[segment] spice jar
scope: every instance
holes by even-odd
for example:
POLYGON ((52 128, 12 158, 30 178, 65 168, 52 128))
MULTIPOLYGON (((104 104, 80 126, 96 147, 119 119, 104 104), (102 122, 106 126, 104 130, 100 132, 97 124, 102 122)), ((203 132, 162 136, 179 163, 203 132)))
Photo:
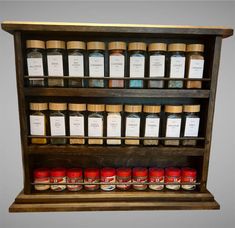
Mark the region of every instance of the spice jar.
POLYGON ((179 185, 175 183, 179 183, 181 182, 181 170, 178 168, 170 167, 165 169, 165 178, 166 188, 168 189, 175 190, 179 190, 180 188, 180 184, 179 185), (175 184, 170 184, 173 183, 175 184))
MULTIPOLYGON (((148 45, 149 57, 149 77, 158 77, 160 78, 165 77, 165 62, 166 58, 167 44, 165 43, 152 43, 148 45)), ((148 83, 148 88, 163 88, 164 86, 164 81, 162 80, 149 80, 148 83)))
POLYGON ((182 106, 168 105, 166 105, 165 108, 166 121, 165 122, 165 137, 177 138, 172 140, 168 139, 164 140, 164 144, 168 146, 178 146, 180 143, 180 141, 176 139, 180 137, 182 117, 182 106))
MULTIPOLYGON (((125 137, 131 138, 132 137, 140 137, 140 122, 141 118, 140 114, 142 110, 142 106, 140 105, 125 105, 125 110, 126 114, 125 119, 125 137)), ((125 144, 130 145, 138 145, 140 144, 140 140, 136 139, 125 139, 125 144)))
MULTIPOLYGON (((46 112, 48 108, 48 104, 46 103, 30 103, 30 114, 29 118, 30 122, 30 135, 33 136, 46 136, 47 131, 47 127, 46 112)), ((45 138, 31 138, 31 143, 34 144, 47 144, 47 139, 45 138)))
POLYGON ((72 168, 67 170, 67 183, 70 184, 70 183, 73 185, 67 185, 67 189, 70 191, 78 191, 82 189, 82 185, 78 183, 82 183, 83 181, 82 169, 80 168, 72 168))
POLYGON ((49 170, 45 168, 39 168, 35 170, 34 171, 34 184, 35 184, 34 186, 35 190, 40 191, 44 191, 50 189, 50 179, 49 170), (36 184, 38 183, 39 185, 36 184))
POLYGON ((147 189, 147 185, 145 184, 144 183, 147 183, 148 179, 148 172, 147 168, 135 167, 137 168, 133 168, 133 182, 136 183, 142 183, 144 184, 133 184, 133 188, 136 190, 143 190, 147 189))
MULTIPOLYGON (((99 183, 100 179, 99 169, 97 168, 86 168, 84 172, 84 183, 99 183)), ((99 189, 99 185, 98 184, 94 185, 88 184, 90 185, 86 184, 88 185, 84 185, 84 187, 85 189, 90 191, 94 191, 98 189, 99 189)))
MULTIPOLYGON (((89 70, 89 76, 92 77, 98 77, 102 78, 106 75, 104 75, 105 63, 105 44, 104 42, 94 41, 93 42, 89 42, 87 43, 89 70)), ((89 79, 89 87, 104 87, 104 79, 89 79)))
POLYGON ((191 183, 191 185, 181 185, 182 189, 187 190, 194 190, 196 187, 197 186, 192 183, 196 183, 196 179, 197 171, 195 169, 186 167, 187 168, 182 168, 181 173, 181 182, 184 183, 191 183))
MULTIPOLYGON (((84 113, 86 110, 86 104, 80 104, 70 103, 68 104, 69 114, 69 128, 70 136, 77 136, 84 137, 85 135, 85 126, 84 113)), ((69 140, 70 144, 83 144, 85 143, 85 139, 77 139, 73 138, 69 140)))
MULTIPOLYGON (((202 44, 191 44, 187 45, 187 78, 198 79, 204 78, 203 77, 204 65, 204 58, 203 54, 204 50, 204 45, 202 44)), ((191 88, 189 89, 196 88, 198 89, 202 87, 202 83, 200 80, 198 81, 187 81, 186 84, 186 88, 191 88)))
POLYGON ((101 182, 106 182, 111 184, 103 185, 102 183, 101 188, 101 189, 105 191, 111 191, 115 189, 116 187, 116 185, 112 185, 111 183, 115 183, 116 181, 116 172, 115 168, 102 168, 101 171, 101 182))
MULTIPOLYGON (((88 116, 88 137, 103 137, 103 133, 104 117, 105 105, 101 104, 88 104, 87 107, 88 111, 90 112, 88 116)), ((103 139, 97 139, 93 138, 95 139, 88 139, 88 144, 103 144, 103 139)))
MULTIPOLYGON (((129 43, 128 47, 129 55, 129 75, 130 79, 131 77, 144 78, 145 74, 145 70, 146 52, 146 44, 142 42, 131 42, 133 43, 129 43)), ((142 88, 144 87, 144 83, 143 80, 138 80, 129 80, 129 88, 142 88)))
MULTIPOLYGON (((66 136, 66 116, 67 104, 65 103, 49 103, 50 117, 50 132, 51 136, 66 136)), ((65 144, 67 143, 67 139, 65 138, 51 138, 50 140, 51 144, 65 144)))
MULTIPOLYGON (((123 107, 122 109, 122 105, 106 105, 107 119, 107 137, 121 137, 121 133, 122 119, 121 114, 123 107)), ((107 142, 107 144, 112 145, 119 145, 121 144, 121 140, 119 139, 108 139, 107 142)))
POLYGON ((153 190, 160 190, 164 189, 164 169, 162 168, 156 168, 152 167, 154 168, 149 168, 149 182, 153 182, 158 184, 153 184, 149 185, 149 188, 153 190), (163 183, 163 185, 158 185, 161 183, 163 183))
POLYGON ((117 171, 117 182, 120 183, 126 183, 128 184, 123 184, 117 185, 117 188, 121 190, 127 190, 131 188, 131 185, 127 183, 131 183, 131 168, 118 168, 117 171))
MULTIPOLYGON (((169 59, 169 77, 172 78, 184 78, 185 74, 185 57, 186 45, 182 43, 174 43, 168 45, 169 59)), ((168 88, 183 88, 183 81, 181 80, 169 80, 168 83, 168 88)))
POLYGON ((51 190, 56 191, 62 191, 66 189, 66 185, 63 184, 66 184, 66 169, 62 168, 55 168, 53 169, 52 169, 50 173, 51 179, 51 183, 55 183, 57 185, 51 185, 51 190))
MULTIPOLYGON (((157 105, 153 106, 147 105, 145 105, 143 109, 143 110, 145 114, 145 128, 144 137, 159 137, 160 121, 160 116, 161 106, 157 105)), ((148 139, 144 140, 144 145, 157 145, 159 144, 159 140, 157 139, 151 139, 147 140, 148 139)))
MULTIPOLYGON (((184 133, 183 137, 198 137, 200 120, 199 114, 200 110, 200 105, 185 105, 183 109, 184 113, 184 133)), ((185 139, 187 140, 183 140, 182 143, 185 146, 196 146, 197 142, 197 140, 195 139, 185 139)))
POLYGON ((48 79, 48 86, 51 87, 64 87, 64 80, 62 79, 52 79, 53 76, 62 77, 64 76, 65 62, 65 43, 64 41, 56 40, 50 40, 46 42, 47 54, 47 62, 48 72, 48 76, 51 76, 51 79, 48 79))
POLYGON ((45 67, 46 63, 45 54, 45 42, 41 40, 27 40, 26 43, 27 52, 26 56, 27 60, 27 72, 28 76, 36 76, 39 78, 30 78, 29 80, 29 84, 30 86, 41 87, 45 86, 45 81, 43 77, 39 77, 45 75, 45 67))
MULTIPOLYGON (((67 41, 68 60, 68 75, 71 77, 84 77, 85 73, 84 74, 85 64, 84 58, 85 48, 86 50, 85 42, 79 41, 69 41, 68 43, 67 41)), ((69 87, 84 87, 83 80, 81 79, 70 79, 69 82, 69 87)))
MULTIPOLYGON (((125 76, 125 72, 126 52, 126 44, 125 42, 115 41, 116 42, 111 42, 108 44, 109 56, 109 77, 115 77, 122 78, 125 76)), ((124 86, 124 80, 109 80, 109 88, 123 88, 124 86)))

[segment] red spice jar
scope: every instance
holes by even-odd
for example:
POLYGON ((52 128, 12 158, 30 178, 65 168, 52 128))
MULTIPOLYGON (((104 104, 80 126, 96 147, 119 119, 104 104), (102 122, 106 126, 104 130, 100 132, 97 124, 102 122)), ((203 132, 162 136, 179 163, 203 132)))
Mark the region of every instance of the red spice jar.
MULTIPOLYGON (((105 182, 114 183, 116 182, 116 172, 115 168, 102 168, 101 171, 101 182, 105 182)), ((111 184, 109 185, 101 185, 101 189, 105 191, 111 191, 115 189, 116 187, 116 185, 111 185, 111 184)))
MULTIPOLYGON (((86 168, 84 172, 84 183, 99 183, 100 178, 99 169, 97 168, 86 168)), ((84 186, 86 190, 93 191, 99 189, 99 185, 93 185, 89 184, 84 186)))
POLYGON ((64 191, 62 190, 66 189, 66 185, 62 185, 66 183, 66 169, 64 168, 55 168, 53 169, 52 169, 50 173, 51 179, 51 183, 61 184, 59 185, 51 185, 51 190, 56 191, 64 191))
POLYGON ((164 188, 164 184, 163 185, 159 185, 159 182, 160 183, 164 183, 164 170, 163 168, 158 168, 152 167, 154 168, 149 168, 149 182, 153 182, 158 183, 158 184, 153 184, 149 185, 149 188, 153 190, 162 190, 164 188))
POLYGON ((82 189, 82 185, 80 184, 80 185, 78 184, 84 182, 83 181, 82 169, 80 168, 72 168, 67 170, 67 182, 68 184, 70 183, 74 185, 72 185, 67 185, 68 190, 71 191, 78 191, 82 189), (77 184, 78 185, 75 185, 73 184, 77 184))
POLYGON ((35 185, 34 186, 35 190, 42 191, 48 190, 50 187, 50 185, 46 185, 50 183, 50 180, 49 169, 43 168, 39 168, 35 170, 34 171, 34 181, 35 185), (36 183, 40 183, 41 184, 40 185, 36 185, 36 183), (43 185, 41 185, 42 184, 43 182, 43 185), (45 186, 44 184, 45 182, 45 186))
POLYGON ((179 168, 171 167, 170 167, 165 169, 165 178, 166 188, 168 189, 175 190, 179 190, 180 188, 180 184, 179 185, 177 184, 172 185, 171 183, 179 183, 181 182, 181 171, 179 168))
MULTIPOLYGON (((191 168, 187 167, 186 168, 182 168, 181 171, 181 181, 184 183, 188 182, 189 183, 196 183, 196 179, 197 173, 196 169, 191 168)), ((194 190, 196 187, 196 185, 182 185, 181 187, 185 190, 194 190)))
MULTIPOLYGON (((147 168, 135 167, 137 168, 133 168, 133 182, 144 183, 146 183, 148 180, 148 172, 147 168)), ((133 187, 135 190, 144 190, 148 187, 147 186, 146 184, 139 185, 141 184, 134 184, 133 187)))
MULTIPOLYGON (((122 183, 130 183, 131 181, 131 168, 118 168, 117 171, 117 178, 116 176, 117 182, 122 183)), ((117 185, 117 188, 121 190, 127 190, 131 188, 131 185, 129 184, 119 184, 121 185, 117 185)))

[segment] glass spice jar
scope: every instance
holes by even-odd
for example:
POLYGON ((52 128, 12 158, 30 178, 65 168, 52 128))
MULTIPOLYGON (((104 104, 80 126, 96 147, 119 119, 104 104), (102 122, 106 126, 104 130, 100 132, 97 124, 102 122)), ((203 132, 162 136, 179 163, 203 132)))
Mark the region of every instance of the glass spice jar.
POLYGON ((116 185, 112 185, 112 183, 115 183, 116 181, 116 172, 115 168, 102 168, 101 171, 101 182, 106 182, 111 184, 105 184, 106 185, 102 184, 101 187, 101 189, 105 191, 111 191, 115 189, 116 187, 116 185))
POLYGON ((149 168, 149 182, 153 182, 158 184, 154 184, 149 185, 149 188, 153 190, 160 190, 164 189, 164 169, 162 168, 158 168, 152 167, 154 168, 149 168), (161 183, 163 183, 163 185, 158 185, 161 183))
POLYGON ((34 184, 35 184, 34 186, 35 190, 40 191, 44 191, 50 189, 50 178, 49 169, 43 168, 39 168, 34 170, 34 184))
MULTIPOLYGON (((166 58, 167 44, 165 43, 152 43, 148 45, 149 59, 149 77, 157 77, 161 78, 165 77, 165 64, 166 58)), ((148 83, 148 88, 164 88, 164 81, 162 80, 149 80, 148 83)))
MULTIPOLYGON (((126 44, 125 42, 115 41, 116 42, 111 42, 108 44, 109 56, 109 77, 115 77, 122 78, 125 76, 125 72, 126 54, 126 44)), ((109 80, 109 88, 123 88, 124 86, 124 80, 109 80)))
MULTIPOLYGON (((49 103, 50 117, 50 135, 53 136, 66 136, 66 116, 67 104, 65 103, 49 103)), ((50 141, 51 144, 65 144, 67 143, 67 139, 65 138, 51 138, 50 141)))
MULTIPOLYGON (((99 170, 98 168, 86 168, 84 172, 84 183, 99 183, 100 179, 100 175, 99 170)), ((91 184, 87 185, 89 184, 85 185, 84 186, 85 190, 94 191, 98 189, 99 189, 99 185, 98 184, 94 185, 91 184)))
POLYGON ((68 169, 67 172, 66 177, 67 175, 67 184, 71 184, 70 183, 73 185, 67 185, 67 189, 70 191, 78 191, 82 189, 82 185, 78 183, 82 183, 83 181, 82 169, 80 168, 70 168, 72 169, 68 169))
POLYGON ((104 87, 104 79, 102 79, 104 77, 105 75, 105 70, 104 72, 105 66, 105 44, 104 42, 94 41, 92 42, 88 42, 87 45, 88 54, 89 76, 92 77, 100 77, 101 79, 94 79, 89 79, 89 87, 102 88, 104 87))
MULTIPOLYGON (((47 132, 47 123, 46 112, 48 109, 48 104, 46 103, 30 103, 30 114, 29 118, 30 124, 30 135, 33 136, 46 136, 47 132)), ((47 144, 47 139, 45 138, 31 138, 31 143, 34 144, 47 144)))
POLYGON ((131 183, 132 179, 131 172, 131 168, 124 168, 120 167, 122 168, 118 168, 116 172, 117 176, 116 179, 117 177, 117 182, 120 183, 125 183, 127 184, 123 184, 117 185, 117 188, 121 190, 129 190, 131 187, 131 185, 127 183, 131 183))
MULTIPOLYGON (((187 45, 187 73, 186 77, 189 78, 196 79, 200 79, 203 78, 204 64, 204 58, 203 54, 204 50, 204 45, 202 44, 191 44, 187 45)), ((194 88, 198 89, 202 88, 202 83, 200 80, 198 81, 187 81, 186 84, 186 88, 192 89, 194 88)))
POLYGON ((147 189, 147 185, 145 184, 144 183, 147 183, 148 181, 148 172, 147 168, 136 167, 134 168, 133 169, 133 182, 139 183, 143 183, 143 184, 137 184, 133 184, 133 188, 136 190, 145 190, 147 189))
MULTIPOLYGON (((85 65, 84 56, 86 48, 85 42, 79 41, 71 41, 67 42, 68 62, 68 73, 69 77, 84 77, 85 74, 84 69, 85 71, 85 65)), ((69 79, 69 87, 84 87, 83 79, 69 79)))
MULTIPOLYGON (((80 104, 70 103, 68 104, 69 114, 69 130, 70 136, 77 136, 84 137, 85 135, 85 120, 84 113, 86 110, 86 104, 80 104)), ((85 139, 81 138, 82 139, 76 138, 71 138, 69 141, 70 144, 83 144, 85 143, 85 139)))
MULTIPOLYGON (((184 78, 185 74, 185 59, 186 44, 180 43, 173 43, 168 45, 169 59, 169 77, 172 78, 184 78)), ((184 84, 182 80, 169 80, 168 83, 168 88, 183 88, 183 84, 184 84)))
POLYGON ((176 184, 181 182, 181 170, 178 168, 170 167, 165 169, 165 178, 166 188, 172 190, 178 190, 180 189, 180 184, 176 184), (170 183, 174 183, 174 185, 172 184, 170 183))
POLYGON ((42 87, 46 85, 44 78, 39 76, 44 76, 45 74, 45 67, 46 63, 45 54, 45 42, 41 40, 27 40, 26 43, 26 49, 27 55, 26 53, 27 65, 27 75, 30 76, 37 76, 37 78, 30 78, 29 81, 29 86, 42 87))
POLYGON ((56 185, 51 185, 51 190, 56 191, 62 191, 66 189, 66 185, 63 184, 66 184, 66 169, 62 168, 53 168, 50 172, 51 182, 52 184, 55 183, 56 185))
POLYGON ((194 190, 196 187, 197 186, 193 184, 196 183, 196 179, 197 173, 196 169, 191 168, 187 167, 181 169, 181 182, 184 183, 189 183, 192 185, 181 185, 182 189, 187 190, 194 190))

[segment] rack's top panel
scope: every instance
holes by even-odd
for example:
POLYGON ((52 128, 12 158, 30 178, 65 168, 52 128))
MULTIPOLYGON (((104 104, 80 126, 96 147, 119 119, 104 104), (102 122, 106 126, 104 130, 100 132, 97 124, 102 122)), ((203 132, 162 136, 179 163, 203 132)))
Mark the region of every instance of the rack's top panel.
POLYGON ((207 26, 192 26, 170 25, 160 25, 138 24, 110 24, 88 23, 70 23, 48 22, 35 22, 13 21, 5 21, 1 23, 2 29, 12 34, 16 31, 34 31, 43 32, 47 31, 64 32, 94 32, 125 33, 139 33, 154 34, 181 35, 183 34, 188 35, 214 35, 221 36, 225 38, 233 35, 233 29, 221 26, 207 26))

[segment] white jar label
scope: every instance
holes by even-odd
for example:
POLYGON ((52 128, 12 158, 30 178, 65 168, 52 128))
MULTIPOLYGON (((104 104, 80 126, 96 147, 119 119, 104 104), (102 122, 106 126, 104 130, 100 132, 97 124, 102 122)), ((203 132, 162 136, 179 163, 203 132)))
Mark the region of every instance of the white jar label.
POLYGON ((125 64, 124 55, 119 55, 121 56, 110 56, 109 60, 110 60, 109 68, 110 70, 110 77, 124 77, 124 66, 125 64))
POLYGON ((115 115, 108 115, 107 118, 107 137, 121 137, 121 116, 115 115))
POLYGON ((151 55, 150 58, 150 77, 164 77, 165 75, 165 55, 151 55))
POLYGON ((70 135, 73 136, 84 136, 84 117, 82 116, 71 116, 69 117, 70 135))
MULTIPOLYGON (((43 59, 41 58, 27 58, 28 74, 30 76, 42 76, 44 75, 43 64, 43 59)), ((36 79, 29 79, 32 80, 38 80, 36 79)))
POLYGON ((69 55, 68 58, 69 75, 70 76, 84 76, 84 59, 83 55, 69 55))
POLYGON ((40 136, 45 135, 45 118, 44 116, 30 115, 30 134, 33 135, 40 136))
POLYGON ((130 57, 130 77, 138 77, 142 78, 144 77, 145 65, 145 57, 130 57))
POLYGON ((140 131, 140 118, 136 118, 128 117, 126 119, 126 134, 125 132, 126 137, 132 136, 133 137, 139 137, 140 131))
POLYGON ((100 118, 89 117, 88 120, 88 136, 93 137, 102 137, 103 135, 103 120, 104 119, 100 118))
POLYGON ((191 61, 190 59, 189 69, 189 73, 188 77, 191 78, 201 78, 203 77, 204 61, 205 60, 200 60, 192 59, 191 61))
POLYGON ((171 62, 170 65, 170 77, 173 78, 184 78, 185 70, 185 57, 171 57, 170 62, 171 62))
POLYGON ((166 133, 166 137, 178 137, 180 136, 181 122, 181 118, 167 118, 166 133))
POLYGON ((159 135, 159 130, 160 118, 146 118, 145 129, 145 137, 158 137, 159 135))
POLYGON ((62 55, 47 55, 48 72, 48 75, 51 76, 62 76, 64 75, 63 66, 63 59, 62 55))
POLYGON ((197 137, 198 135, 199 130, 199 126, 200 118, 196 118, 188 117, 186 119, 185 127, 184 136, 187 137, 197 137))
POLYGON ((104 77, 104 57, 89 57, 89 73, 90 75, 88 76, 95 77, 104 77))
POLYGON ((66 133, 65 128, 65 117, 61 116, 57 116, 53 117, 51 115, 50 120, 51 137, 52 136, 65 136, 66 133))

